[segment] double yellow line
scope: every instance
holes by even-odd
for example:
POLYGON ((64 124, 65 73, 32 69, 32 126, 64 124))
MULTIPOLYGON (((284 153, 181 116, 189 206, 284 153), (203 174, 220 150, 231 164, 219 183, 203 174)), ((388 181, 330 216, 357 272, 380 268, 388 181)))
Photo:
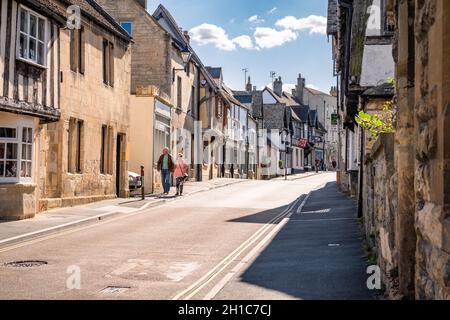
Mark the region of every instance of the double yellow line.
POLYGON ((218 276, 246 250, 255 243, 265 234, 268 229, 277 224, 290 214, 292 210, 302 198, 303 200, 303 205, 309 196, 309 194, 304 197, 302 195, 293 202, 283 211, 278 215, 272 219, 263 226, 220 262, 207 273, 193 284, 172 298, 172 300, 189 300, 209 284, 218 276))

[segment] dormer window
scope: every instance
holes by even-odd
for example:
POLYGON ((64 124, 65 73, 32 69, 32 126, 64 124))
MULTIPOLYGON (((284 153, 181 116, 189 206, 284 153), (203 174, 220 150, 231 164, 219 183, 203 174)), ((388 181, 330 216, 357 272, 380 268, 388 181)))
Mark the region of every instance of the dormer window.
POLYGON ((40 15, 22 6, 19 9, 17 57, 22 60, 42 66, 46 66, 46 34, 47 20, 40 15))

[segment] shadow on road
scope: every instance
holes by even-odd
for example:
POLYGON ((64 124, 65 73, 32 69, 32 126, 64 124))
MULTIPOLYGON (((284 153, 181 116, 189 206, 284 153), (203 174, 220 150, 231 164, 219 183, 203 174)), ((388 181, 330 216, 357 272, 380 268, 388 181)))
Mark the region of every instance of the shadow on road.
MULTIPOLYGON (((355 202, 339 192, 335 182, 328 184, 323 188, 312 193, 301 214, 294 213, 287 224, 283 227, 271 242, 242 275, 239 281, 260 287, 284 293, 299 299, 372 299, 372 295, 366 287, 366 261, 363 250, 356 214, 356 206, 355 202)), ((245 218, 249 222, 259 221, 256 214, 245 218)))

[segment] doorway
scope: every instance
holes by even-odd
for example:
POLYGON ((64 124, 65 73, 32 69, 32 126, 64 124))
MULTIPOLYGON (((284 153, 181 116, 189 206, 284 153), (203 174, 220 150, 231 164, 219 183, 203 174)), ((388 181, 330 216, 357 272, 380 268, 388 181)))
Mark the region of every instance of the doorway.
POLYGON ((121 152, 122 154, 123 134, 118 133, 120 134, 117 134, 116 145, 116 168, 115 172, 116 178, 116 193, 117 197, 120 197, 120 189, 122 173, 122 165, 121 167, 122 161, 122 157, 121 152))

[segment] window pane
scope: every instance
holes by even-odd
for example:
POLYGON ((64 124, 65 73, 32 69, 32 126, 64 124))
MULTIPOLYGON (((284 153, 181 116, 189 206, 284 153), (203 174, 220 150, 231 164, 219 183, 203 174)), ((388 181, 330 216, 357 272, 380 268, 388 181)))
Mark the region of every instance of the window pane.
POLYGON ((32 145, 28 144, 29 145, 26 145, 27 152, 27 156, 26 160, 32 160, 32 145))
POLYGON ((31 143, 32 143, 32 128, 29 128, 25 127, 21 130, 23 130, 22 135, 22 142, 31 143))
POLYGON ((29 59, 36 61, 36 40, 30 38, 29 47, 29 59))
POLYGON ((29 34, 34 37, 38 36, 37 35, 37 20, 36 16, 30 14, 30 32, 29 34))
POLYGON ((0 138, 16 138, 16 129, 14 128, 10 128, 0 127, 0 138))
POLYGON ((21 159, 24 160, 31 160, 32 154, 32 145, 28 144, 22 144, 22 150, 21 159))
POLYGON ((31 177, 32 162, 31 164, 31 162, 27 162, 27 172, 26 170, 27 177, 31 177))
POLYGON ((19 46, 19 54, 21 58, 28 58, 27 45, 27 39, 26 35, 25 35, 21 33, 20 35, 19 46))
POLYGON ((120 23, 122 27, 122 28, 126 30, 129 35, 132 35, 132 22, 122 22, 120 23))
POLYGON ((27 15, 27 11, 23 9, 21 9, 20 24, 20 30, 27 33, 28 31, 28 19, 27 21, 28 16, 27 15))
POLYGON ((6 161, 6 172, 5 176, 8 177, 16 177, 17 175, 17 161, 6 161))
POLYGON ((4 177, 4 171, 5 163, 2 161, 0 161, 0 177, 4 177))
POLYGON ((21 166, 21 177, 31 177, 31 164, 30 162, 22 161, 21 166))
POLYGON ((0 162, 2 158, 3 160, 5 156, 5 145, 4 143, 0 143, 0 162))
POLYGON ((38 25, 38 38, 40 41, 44 41, 45 39, 45 20, 39 18, 38 25))
POLYGON ((26 160, 27 158, 27 146, 26 144, 22 144, 22 151, 21 158, 22 160, 26 160))
POLYGON ((6 146, 7 146, 6 151, 6 159, 17 159, 17 144, 15 143, 7 143, 6 146))
POLYGON ((43 65, 44 65, 44 59, 45 55, 44 48, 44 44, 42 42, 38 42, 37 60, 37 63, 43 65))

